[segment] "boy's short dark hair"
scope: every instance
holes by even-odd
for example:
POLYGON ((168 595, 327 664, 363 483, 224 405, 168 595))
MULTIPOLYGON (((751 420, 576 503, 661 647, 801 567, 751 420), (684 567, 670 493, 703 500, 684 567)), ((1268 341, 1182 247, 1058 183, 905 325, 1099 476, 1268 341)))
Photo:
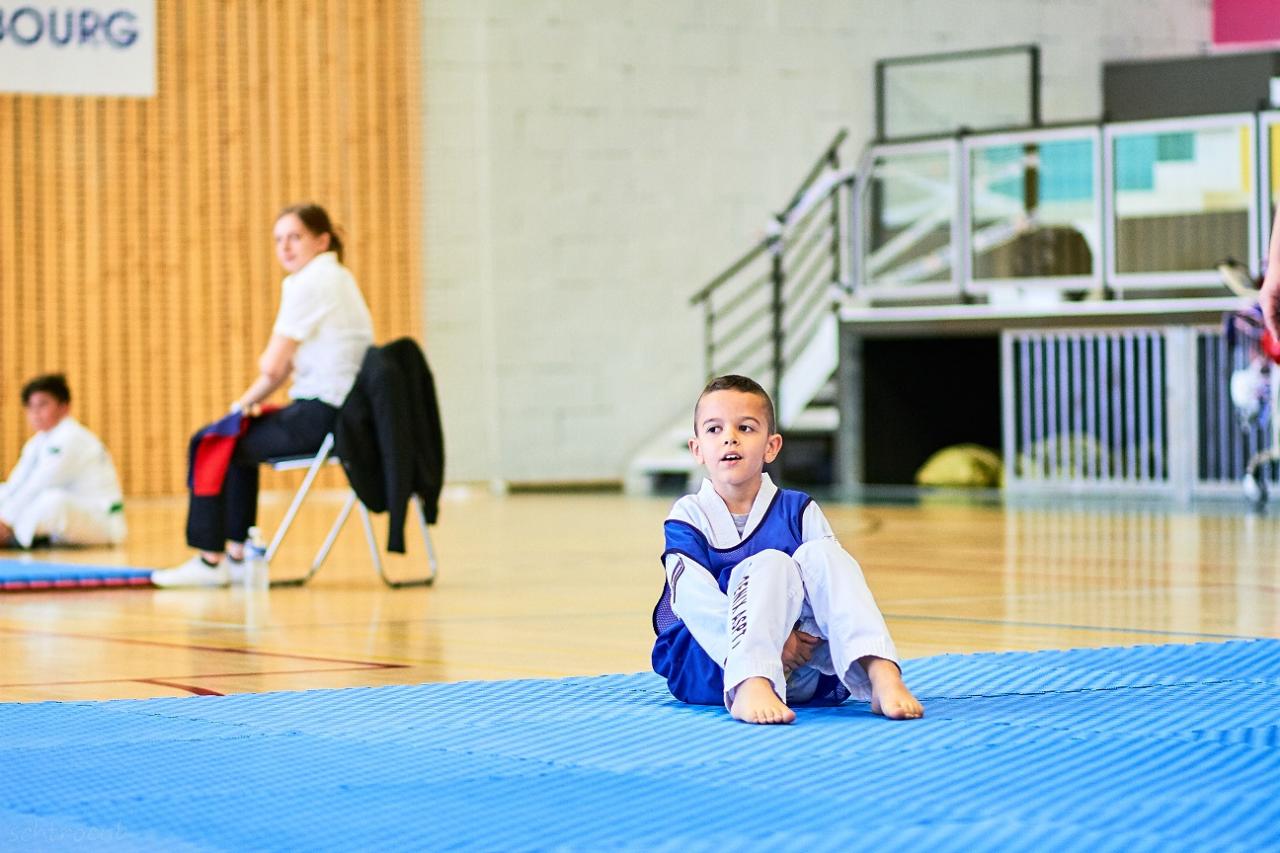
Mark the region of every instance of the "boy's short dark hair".
POLYGON ((768 434, 772 435, 777 432, 774 405, 769 395, 761 385, 752 379, 744 376, 733 374, 718 376, 704 387, 695 404, 694 419, 694 434, 697 435, 697 411, 703 397, 717 391, 730 390, 759 395, 764 401, 767 418, 767 424, 768 434))
POLYGON ((21 392, 22 405, 26 405, 33 394, 41 392, 49 394, 62 404, 69 404, 71 397, 70 390, 64 374, 47 374, 36 377, 25 384, 21 392))

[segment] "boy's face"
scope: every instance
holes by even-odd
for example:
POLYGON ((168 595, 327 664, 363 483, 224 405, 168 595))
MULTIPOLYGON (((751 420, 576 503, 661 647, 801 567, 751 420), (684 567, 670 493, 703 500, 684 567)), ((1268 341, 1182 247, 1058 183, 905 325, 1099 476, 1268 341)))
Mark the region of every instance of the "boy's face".
POLYGON ((61 402, 51 394, 43 391, 37 391, 30 394, 25 406, 28 422, 33 431, 44 432, 54 428, 68 414, 69 404, 61 402))
POLYGON ((719 390, 703 396, 697 408, 695 437, 689 440, 689 447, 698 462, 706 467, 709 477, 718 490, 731 489, 759 479, 765 464, 776 459, 782 445, 782 435, 768 432, 767 412, 764 401, 758 394, 733 390, 719 390))

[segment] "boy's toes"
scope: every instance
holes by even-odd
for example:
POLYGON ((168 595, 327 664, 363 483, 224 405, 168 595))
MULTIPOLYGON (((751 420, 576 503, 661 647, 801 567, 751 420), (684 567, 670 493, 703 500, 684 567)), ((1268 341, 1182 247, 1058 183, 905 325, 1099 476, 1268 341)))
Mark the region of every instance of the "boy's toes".
POLYGON ((871 708, 873 712, 894 720, 915 719, 923 716, 923 707, 898 678, 886 685, 874 685, 871 698, 871 708))

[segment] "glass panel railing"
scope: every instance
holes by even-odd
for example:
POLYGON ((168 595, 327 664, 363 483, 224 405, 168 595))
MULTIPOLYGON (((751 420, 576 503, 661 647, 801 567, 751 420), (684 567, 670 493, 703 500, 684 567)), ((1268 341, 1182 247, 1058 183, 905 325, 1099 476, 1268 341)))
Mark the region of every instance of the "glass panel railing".
POLYGON ((1027 46, 898 58, 878 61, 877 66, 878 100, 882 106, 878 135, 882 138, 904 139, 952 134, 962 127, 977 131, 1029 126, 1037 122, 1038 48, 1027 46))
POLYGON ((1264 254, 1280 194, 1280 111, 974 135, 962 138, 874 146, 868 151, 854 204, 858 290, 872 301, 955 298, 968 291, 980 296, 1009 285, 1077 292, 1106 286, 1116 296, 1132 288, 1203 293, 1220 287, 1216 263, 1229 256, 1255 267, 1264 254))
POLYGON ((867 286, 873 290, 890 290, 903 296, 958 292, 954 277, 955 255, 952 238, 956 207, 956 143, 948 142, 878 147, 872 157, 869 176, 862 186, 861 213, 864 247, 863 272, 867 286))
POLYGON ((985 284, 1015 281, 1021 284, 1044 282, 1056 287, 1093 285, 1101 280, 1101 196, 1098 178, 1098 132, 1093 128, 971 138, 966 147, 969 169, 968 193, 969 199, 968 248, 971 283, 980 291, 985 284))
POLYGON ((1216 282, 1215 265, 1222 257, 1250 258, 1256 243, 1256 208, 1254 176, 1253 115, 1117 124, 1105 128, 1112 198, 1111 281, 1118 286, 1165 286, 1216 282))

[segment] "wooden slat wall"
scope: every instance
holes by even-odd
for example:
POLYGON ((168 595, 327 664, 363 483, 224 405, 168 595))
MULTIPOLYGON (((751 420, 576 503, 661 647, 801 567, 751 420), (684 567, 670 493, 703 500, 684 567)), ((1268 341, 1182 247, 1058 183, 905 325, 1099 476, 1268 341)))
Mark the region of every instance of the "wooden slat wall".
POLYGON ((217 3, 157 0, 157 96, 149 100, 0 95, 0 465, 11 466, 28 434, 18 395, 23 380, 41 372, 65 371, 73 388, 73 410, 111 448, 129 496, 178 494, 184 489, 186 440, 193 428, 219 415, 250 381, 276 311, 281 273, 273 257, 271 234, 275 213, 287 203, 311 199, 325 205, 346 233, 347 259, 370 304, 379 341, 421 332, 419 3, 372 0, 221 0, 217 3))

